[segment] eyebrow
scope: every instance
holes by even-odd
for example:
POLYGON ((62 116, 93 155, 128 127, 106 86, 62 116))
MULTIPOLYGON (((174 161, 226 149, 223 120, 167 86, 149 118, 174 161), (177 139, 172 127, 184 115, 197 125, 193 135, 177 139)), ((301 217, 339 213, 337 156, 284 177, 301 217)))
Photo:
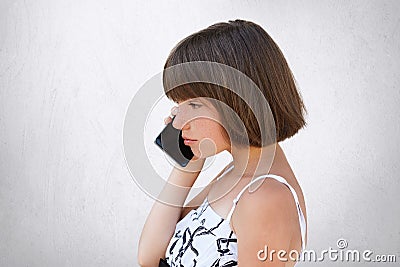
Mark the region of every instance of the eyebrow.
POLYGON ((189 101, 189 102, 192 101, 196 102, 196 101, 201 103, 208 107, 209 107, 209 105, 208 101, 204 100, 203 100, 199 97, 197 98, 195 98, 189 101))
POLYGON ((177 103, 178 105, 184 102, 190 103, 191 102, 198 102, 209 108, 210 108, 210 103, 208 101, 204 100, 201 99, 201 97, 198 97, 190 99, 183 101, 182 101, 179 103, 177 103))

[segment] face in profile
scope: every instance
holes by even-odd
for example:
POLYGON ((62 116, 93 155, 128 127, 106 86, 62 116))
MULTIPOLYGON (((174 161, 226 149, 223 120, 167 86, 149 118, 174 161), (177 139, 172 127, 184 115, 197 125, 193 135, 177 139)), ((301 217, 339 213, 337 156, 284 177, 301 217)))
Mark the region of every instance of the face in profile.
POLYGON ((215 107, 211 103, 211 102, 204 98, 199 97, 186 100, 178 103, 178 111, 173 123, 174 127, 182 130, 182 136, 185 140, 185 145, 190 146, 191 149, 194 155, 199 158, 204 158, 212 156, 225 150, 229 150, 230 144, 225 130, 221 123, 221 119, 219 114, 215 107))

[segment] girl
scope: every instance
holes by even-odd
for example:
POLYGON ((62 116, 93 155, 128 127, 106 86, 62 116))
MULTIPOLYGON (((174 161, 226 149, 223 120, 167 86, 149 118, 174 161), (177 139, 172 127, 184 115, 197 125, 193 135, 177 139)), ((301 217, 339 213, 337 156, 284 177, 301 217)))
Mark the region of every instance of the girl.
POLYGON ((194 156, 185 168, 174 167, 159 198, 172 200, 174 206, 156 201, 145 223, 139 243, 138 258, 140 266, 294 266, 297 258, 305 247, 306 235, 306 210, 303 193, 279 143, 295 134, 306 125, 304 118, 306 110, 288 65, 280 49, 262 27, 249 21, 237 20, 224 23, 218 23, 187 37, 177 44, 166 61, 163 79, 166 95, 178 104, 171 112, 174 119, 166 118, 165 123, 172 123, 175 128, 180 129, 186 145, 190 146, 194 156), (229 74, 212 72, 209 76, 218 76, 221 81, 234 80, 234 90, 220 84, 203 82, 177 83, 177 79, 194 75, 202 82, 209 65, 197 71, 173 71, 166 75, 170 68, 192 62, 210 62, 228 66, 245 75, 257 86, 257 91, 253 91, 233 72, 229 74), (233 160, 198 194, 184 208, 183 205, 207 158, 226 150, 231 153, 233 160))

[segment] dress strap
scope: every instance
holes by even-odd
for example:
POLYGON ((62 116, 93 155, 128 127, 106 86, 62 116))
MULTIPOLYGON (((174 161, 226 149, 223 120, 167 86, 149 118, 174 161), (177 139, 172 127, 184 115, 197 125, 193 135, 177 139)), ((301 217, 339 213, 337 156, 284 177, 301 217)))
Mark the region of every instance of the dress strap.
POLYGON ((237 196, 233 201, 233 204, 231 209, 226 219, 229 223, 237 203, 242 195, 246 190, 249 186, 258 180, 265 178, 272 178, 286 185, 290 190, 292 194, 296 204, 299 218, 299 222, 300 226, 302 243, 302 251, 304 251, 305 247, 306 222, 305 218, 299 203, 298 197, 296 193, 296 192, 284 178, 280 176, 272 174, 266 174, 255 178, 243 188, 237 196))

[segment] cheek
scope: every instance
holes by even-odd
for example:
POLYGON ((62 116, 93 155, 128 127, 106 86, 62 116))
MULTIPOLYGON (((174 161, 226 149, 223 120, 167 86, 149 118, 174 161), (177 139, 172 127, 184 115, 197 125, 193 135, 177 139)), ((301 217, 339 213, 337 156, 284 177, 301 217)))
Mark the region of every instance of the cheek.
POLYGON ((199 157, 208 157, 216 154, 224 150, 229 148, 224 131, 223 127, 218 123, 214 121, 211 122, 207 121, 202 121, 204 122, 199 121, 196 125, 196 129, 200 131, 198 136, 200 142, 193 146, 191 148, 194 154, 199 157))
POLYGON ((213 140, 216 144, 216 145, 224 143, 226 143, 226 136, 224 133, 225 131, 223 127, 218 123, 214 121, 210 122, 202 122, 199 126, 202 131, 200 135, 203 138, 208 138, 213 140))

